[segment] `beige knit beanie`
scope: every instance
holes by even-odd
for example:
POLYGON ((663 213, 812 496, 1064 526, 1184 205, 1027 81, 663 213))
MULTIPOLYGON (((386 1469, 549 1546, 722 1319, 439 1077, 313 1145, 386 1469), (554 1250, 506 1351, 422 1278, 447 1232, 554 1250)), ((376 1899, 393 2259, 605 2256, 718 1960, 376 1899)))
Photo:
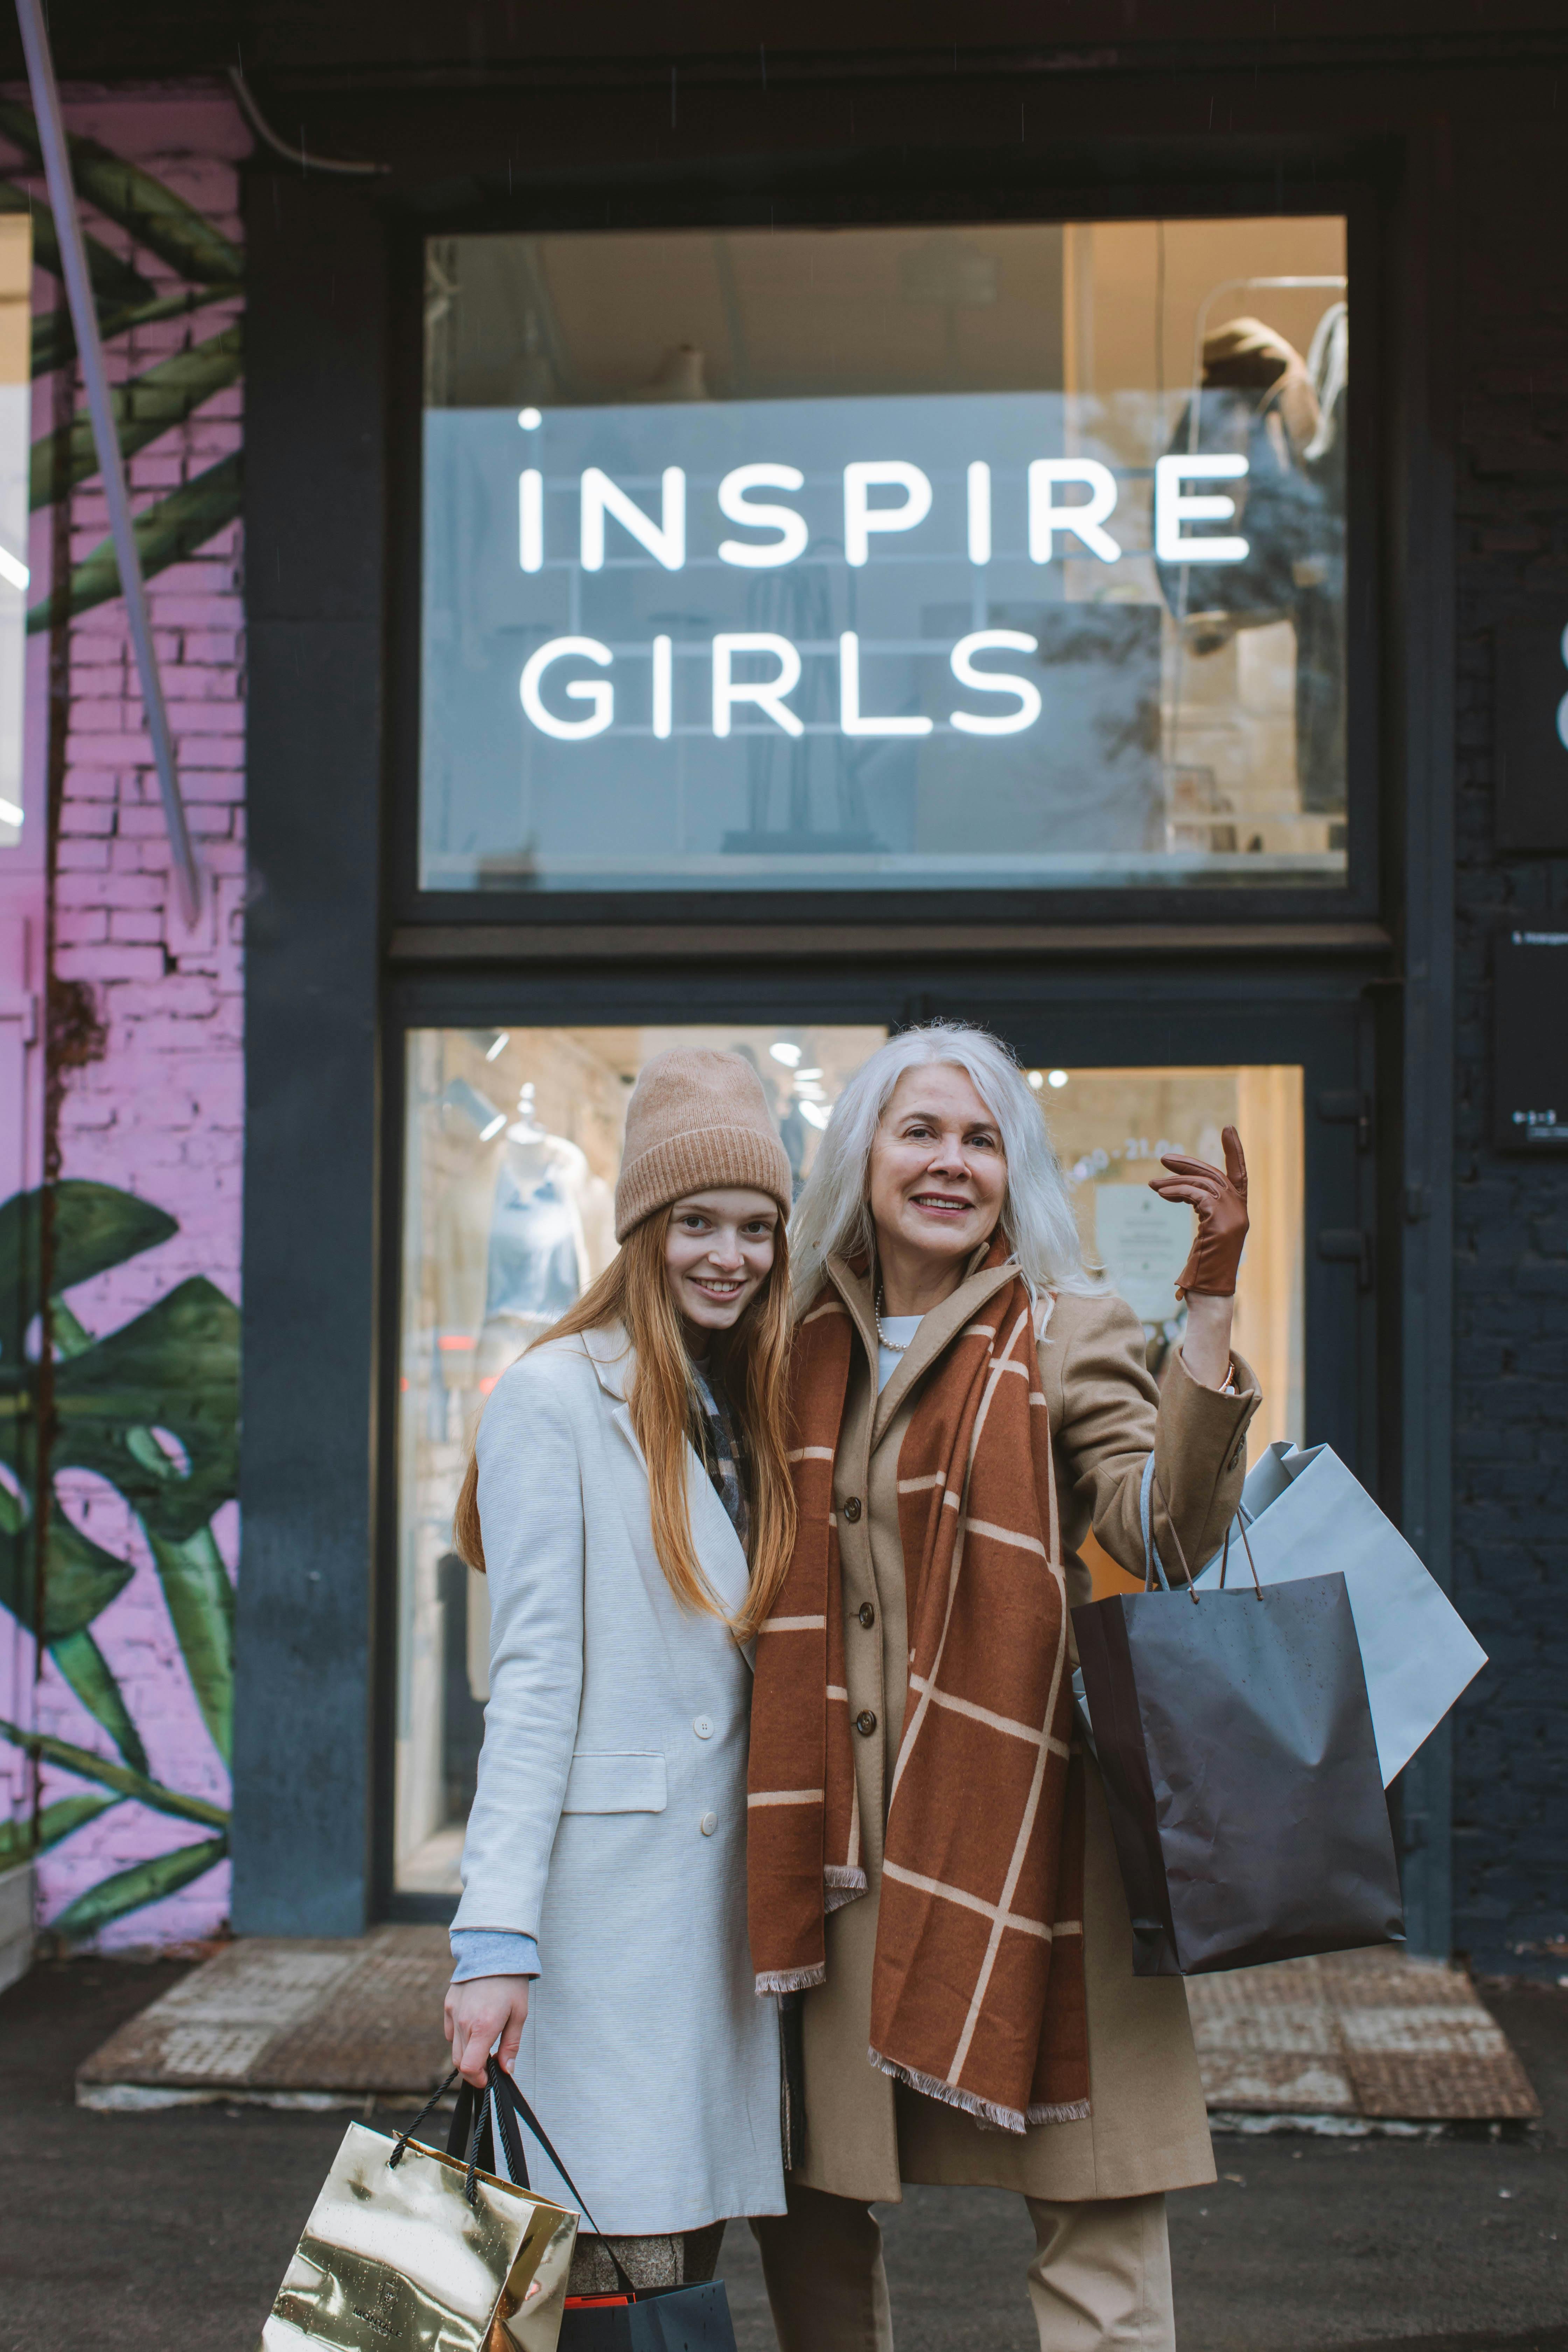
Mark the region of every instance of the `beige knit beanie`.
POLYGON ((755 1069, 739 1054, 698 1048, 676 1048, 655 1056, 641 1071, 627 1107, 623 1161, 615 1198, 616 1234, 618 1242, 648 1215, 689 1192, 726 1187, 743 1187, 765 1192, 788 1214, 793 1202, 791 1169, 755 1069))

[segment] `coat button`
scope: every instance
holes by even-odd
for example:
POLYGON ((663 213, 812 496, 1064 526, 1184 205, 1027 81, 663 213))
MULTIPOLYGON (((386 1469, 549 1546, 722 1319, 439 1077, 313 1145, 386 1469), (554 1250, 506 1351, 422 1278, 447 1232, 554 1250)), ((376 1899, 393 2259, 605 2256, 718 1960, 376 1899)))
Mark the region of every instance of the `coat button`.
POLYGON ((878 1727, 877 1716, 869 1710, 862 1710, 856 1718, 856 1727, 860 1734, 868 1738, 874 1734, 878 1727))
POLYGON ((706 1740, 712 1736, 713 1727, 710 1718, 704 1715, 694 1718, 692 1727, 695 1734, 699 1738, 706 1740))
POLYGON ((719 1825, 717 1814, 711 1811, 702 1814, 699 1824, 701 1833, 705 1836, 710 1836, 715 1833, 719 1825))
POLYGON ((873 1605, 868 1602, 863 1602, 858 1612, 858 1621, 863 1627, 868 1629, 875 1625, 876 1612, 873 1605))
POLYGON ((842 1507, 842 1517, 851 1524, 858 1523, 862 1516, 862 1504, 860 1498, 854 1496, 846 1500, 842 1507))

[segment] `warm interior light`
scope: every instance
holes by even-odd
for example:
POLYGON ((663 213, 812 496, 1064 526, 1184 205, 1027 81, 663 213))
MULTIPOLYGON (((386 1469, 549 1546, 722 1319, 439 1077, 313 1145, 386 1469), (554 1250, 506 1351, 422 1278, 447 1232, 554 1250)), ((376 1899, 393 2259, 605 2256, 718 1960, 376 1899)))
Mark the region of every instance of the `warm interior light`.
POLYGON ((769 1048, 771 1056, 789 1068, 794 1069, 798 1066, 802 1058, 802 1048, 797 1045, 782 1040, 774 1042, 769 1048))
POLYGON ((1028 1084, 1037 1091, 1043 1087, 1044 1080, 1041 1073, 1037 1070, 1031 1070, 1028 1074, 1028 1084))
POLYGON ((1066 1087, 1068 1082, 1068 1074, 1063 1069, 1054 1069, 1048 1073, 1048 1084, 1054 1090, 1066 1087))

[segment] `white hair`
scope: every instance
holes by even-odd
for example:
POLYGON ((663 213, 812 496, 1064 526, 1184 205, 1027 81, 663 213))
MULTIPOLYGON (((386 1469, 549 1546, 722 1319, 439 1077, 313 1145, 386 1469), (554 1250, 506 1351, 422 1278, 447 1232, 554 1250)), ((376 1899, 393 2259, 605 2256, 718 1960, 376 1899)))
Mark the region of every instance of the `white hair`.
POLYGON ((1087 1270, 1067 1187, 1047 1129, 1043 1110, 1010 1049, 988 1032, 966 1024, 935 1022, 900 1033, 879 1049, 852 1076, 837 1103, 790 1222, 789 1239, 796 1314, 804 1312, 819 1289, 826 1259, 831 1254, 853 1258, 875 1246, 868 1200, 870 1157, 879 1121, 901 1077, 911 1068, 945 1065, 966 1072, 999 1128, 1008 1171, 1000 1219, 1025 1278, 1035 1294, 1096 1291, 1103 1278, 1087 1270))

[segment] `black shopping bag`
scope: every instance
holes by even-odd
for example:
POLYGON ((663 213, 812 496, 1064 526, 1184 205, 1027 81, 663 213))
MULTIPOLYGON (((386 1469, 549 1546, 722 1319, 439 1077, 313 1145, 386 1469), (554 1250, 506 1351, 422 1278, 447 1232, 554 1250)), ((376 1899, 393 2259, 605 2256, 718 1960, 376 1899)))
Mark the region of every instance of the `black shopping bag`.
POLYGON ((1152 1456, 1143 1481, 1145 1591, 1113 1596, 1072 1611, 1085 1693, 1133 1927, 1137 1975, 1194 1974, 1403 1940, 1401 1894, 1360 1651, 1343 1575, 1336 1572, 1265 1587, 1258 1583, 1173 1592, 1152 1539, 1152 1456))
MULTIPOLYGON (((687 2286, 637 2289, 611 2252, 621 2292, 614 2296, 565 2299, 558 2352, 738 2352, 725 2291, 721 2279, 687 2286)), ((459 2093, 449 2139, 451 2152, 477 2150, 479 2163, 504 2179, 526 2189, 528 2174, 521 2126, 525 2123, 568 2187, 588 2227, 601 2235, 563 2164, 524 2097, 492 2055, 487 2064, 487 2089, 482 2093, 465 2084, 459 2093), (475 2106, 483 2105, 475 2137, 475 2106)))

